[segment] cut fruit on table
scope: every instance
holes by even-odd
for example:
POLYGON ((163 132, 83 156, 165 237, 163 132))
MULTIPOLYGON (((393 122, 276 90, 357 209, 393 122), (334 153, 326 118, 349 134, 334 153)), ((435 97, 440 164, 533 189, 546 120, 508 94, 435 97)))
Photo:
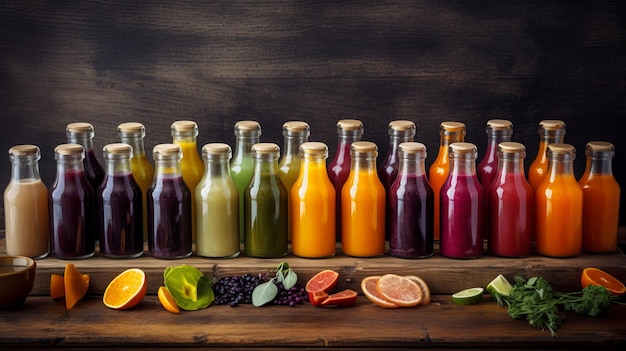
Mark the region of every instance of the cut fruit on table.
POLYGON ((481 287, 471 288, 462 290, 452 295, 452 300, 455 304, 464 305, 476 304, 482 301, 483 297, 484 289, 481 287))
POLYGON ((337 293, 331 294, 325 299, 320 304, 326 306, 328 305, 337 306, 352 306, 356 304, 357 297, 358 295, 356 291, 349 289, 347 289, 337 293))
POLYGON ((143 299, 147 292, 147 286, 146 275, 141 269, 135 268, 130 268, 121 273, 112 280, 108 285, 103 296, 103 302, 107 307, 118 310, 123 310, 131 308, 139 304, 143 299))
POLYGON ((418 305, 422 302, 423 297, 423 293, 419 285, 415 282, 405 277, 394 274, 385 274, 378 280, 377 287, 378 291, 384 299, 399 306, 406 307, 410 307, 418 305))
POLYGON ((317 291, 313 292, 309 292, 307 293, 309 298, 310 303, 314 306, 320 306, 324 300, 326 300, 329 296, 328 292, 322 291, 317 291))
POLYGON ((505 296, 510 296, 513 289, 513 287, 507 279, 501 274, 499 274, 487 285, 485 290, 492 295, 494 291, 500 295, 505 296))
POLYGON ((620 296, 626 294, 626 287, 623 283, 613 276, 606 272, 597 268, 592 267, 588 267, 583 270, 581 276, 581 284, 583 288, 584 288, 590 285, 604 286, 606 289, 614 295, 620 296))
POLYGON ((158 297, 159 301, 164 308, 168 311, 176 314, 180 313, 180 309, 173 297, 165 286, 160 286, 158 289, 158 297))
POLYGON ((370 301, 379 306, 385 308, 396 308, 401 307, 394 303, 388 301, 378 292, 377 286, 380 276, 370 276, 363 279, 360 285, 361 289, 364 294, 370 301))
POLYGON ((69 310, 73 308, 79 300, 81 300, 86 294, 88 290, 89 286, 89 279, 85 279, 75 266, 74 264, 67 264, 64 271, 63 282, 64 285, 66 309, 69 310))
POLYGON ((330 293, 337 284, 338 283, 339 273, 335 271, 331 270, 323 270, 315 275, 306 282, 305 289, 307 293, 311 293, 321 291, 328 293, 330 293))
POLYGON ((413 275, 409 275, 404 277, 415 282, 419 285, 422 291, 423 295, 423 296, 422 300, 420 304, 425 305, 429 304, 431 301, 431 296, 429 287, 427 283, 420 277, 413 275))

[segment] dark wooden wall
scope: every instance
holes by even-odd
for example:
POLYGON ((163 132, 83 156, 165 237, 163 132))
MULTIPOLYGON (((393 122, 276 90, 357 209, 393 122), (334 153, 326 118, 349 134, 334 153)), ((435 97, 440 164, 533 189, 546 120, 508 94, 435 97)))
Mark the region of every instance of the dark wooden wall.
MULTIPOLYGON (((42 147, 41 174, 49 187, 54 179, 53 146, 65 142, 64 125, 74 121, 89 121, 95 126, 97 155, 105 144, 117 141, 116 126, 125 121, 142 121, 147 127, 146 147, 150 150, 156 143, 171 142, 169 126, 176 119, 193 119, 200 125, 199 144, 222 141, 234 146, 233 124, 240 119, 257 119, 263 127, 262 140, 282 144, 281 124, 290 119, 301 119, 311 123, 311 140, 325 141, 333 153, 336 145, 335 122, 343 118, 360 118, 365 123, 365 139, 378 143, 382 157, 387 149, 386 124, 393 119, 412 119, 418 126, 416 139, 428 147, 427 166, 436 158, 439 123, 444 120, 461 120, 469 126, 466 140, 477 144, 482 155, 486 145, 485 124, 489 118, 506 118, 514 122, 514 139, 527 145, 529 165, 537 152, 539 120, 561 118, 568 124, 566 140, 578 149, 575 171, 579 177, 584 169, 584 146, 588 140, 605 140, 615 143, 614 174, 626 186, 626 146, 623 129, 617 124, 626 117, 626 3, 622 1, 441 1, 437 0, 381 1, 239 1, 12 1, 0 0, 0 151, 0 184, 8 184, 10 169, 6 152, 13 144, 34 143, 42 147)), ((622 206, 621 224, 626 225, 626 213, 622 206)))

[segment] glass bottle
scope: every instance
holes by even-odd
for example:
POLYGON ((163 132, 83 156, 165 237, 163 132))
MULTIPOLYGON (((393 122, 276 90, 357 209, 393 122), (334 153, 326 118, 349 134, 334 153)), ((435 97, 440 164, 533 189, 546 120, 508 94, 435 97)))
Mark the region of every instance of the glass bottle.
POLYGON ((492 119, 487 122, 486 130, 487 138, 487 146, 486 151, 482 159, 479 163, 477 168, 478 178, 484 190, 487 190, 494 178, 498 169, 498 144, 502 142, 510 142, 513 131, 512 121, 500 119, 492 119))
POLYGON ((487 214, 486 203, 483 190, 478 180, 476 169, 477 148, 474 144, 463 142, 450 143, 449 149, 450 167, 449 175, 441 190, 441 225, 440 248, 442 256, 453 258, 464 259, 479 258, 483 253, 483 238, 486 227, 485 219, 487 214))
POLYGON ((285 256, 288 250, 287 223, 287 212, 288 194, 278 175, 278 160, 280 156, 280 150, 278 145, 273 143, 258 143, 252 146, 252 155, 254 162, 254 168, 251 180, 244 193, 244 244, 245 254, 252 257, 273 258, 285 256))
POLYGON ((146 155, 144 144, 145 128, 143 124, 135 122, 129 122, 118 125, 118 135, 122 143, 129 144, 132 148, 133 153, 130 162, 131 171, 135 180, 141 189, 142 193, 143 242, 147 242, 147 232, 148 228, 147 221, 147 199, 146 194, 154 178, 154 167, 146 155))
POLYGON ((349 256, 362 257, 373 257, 383 255, 385 250, 385 214, 386 196, 384 187, 378 177, 376 166, 376 159, 378 152, 376 144, 366 141, 358 141, 351 144, 351 165, 349 175, 341 192, 342 229, 341 240, 343 253, 349 256))
POLYGON ((619 222, 620 186, 613 176, 612 167, 612 159, 614 155, 614 147, 612 143, 600 141, 591 141, 586 144, 586 166, 585 171, 579 182, 583 190, 583 214, 582 249, 587 252, 600 253, 608 253, 617 251, 618 226, 619 222))
POLYGON ((236 143, 233 157, 230 163, 230 172, 233 180, 238 189, 239 195, 239 229, 240 241, 244 242, 244 193, 252 177, 253 170, 252 145, 259 143, 261 132, 261 127, 259 123, 255 121, 243 120, 236 123, 234 127, 234 133, 236 137, 236 143))
POLYGON ((533 215, 534 195, 532 188, 525 177, 524 170, 525 148, 523 144, 515 142, 500 142, 497 153, 498 161, 498 167, 490 186, 484 189, 487 193, 488 200, 489 236, 488 247, 491 254, 504 257, 525 257, 531 254, 534 225, 533 215))
POLYGON ((40 177, 38 161, 40 160, 40 148, 35 145, 17 145, 10 148, 8 152, 11 165, 11 178, 4 192, 4 208, 6 251, 8 255, 26 256, 36 259, 47 257, 49 251, 49 225, 48 202, 48 190, 40 177))
POLYGON ((83 168, 85 175, 92 188, 95 193, 102 183, 105 175, 105 171, 104 168, 97 159, 93 147, 93 139, 95 135, 93 124, 82 122, 78 122, 74 123, 71 123, 66 126, 66 134, 68 143, 73 143, 81 145, 84 150, 83 168))
POLYGON ((203 146, 202 155, 205 166, 204 176, 195 191, 196 209, 196 252, 198 256, 224 258, 237 257, 240 252, 239 227, 239 197, 238 190, 230 175, 230 168, 229 164, 232 154, 230 146, 223 143, 211 143, 203 146))
MULTIPOLYGON (((282 156, 278 163, 280 180, 285 186, 289 194, 300 173, 301 160, 298 154, 300 145, 308 141, 310 134, 310 126, 305 122, 297 121, 284 122, 282 131, 284 139, 284 151, 282 156)), ((292 237, 292 223, 291 207, 289 204, 288 211, 288 237, 290 241, 292 237)), ((290 203, 290 199, 287 201, 290 203)))
POLYGON ((84 172, 83 159, 85 155, 83 147, 77 144, 61 144, 56 147, 54 151, 57 164, 56 180, 49 190, 50 251, 53 256, 62 259, 78 259, 92 257, 95 252, 95 200, 94 192, 84 172))
POLYGON ((571 257, 576 256, 581 252, 582 244, 582 223, 583 201, 583 190, 576 180, 573 169, 573 162, 575 158, 575 148, 568 144, 550 144, 547 151, 548 167, 546 175, 536 190, 536 249, 539 254, 554 257, 571 257))
POLYGON ((131 171, 130 162, 133 152, 132 147, 124 142, 104 145, 103 152, 106 168, 106 174, 102 184, 96 194, 97 203, 99 243, 100 254, 107 257, 122 258, 134 258, 143 254, 143 221, 142 194, 141 189, 135 180, 131 171))
POLYGON ((331 257, 335 255, 336 245, 335 225, 336 203, 335 199, 336 195, 334 187, 328 177, 326 162, 328 155, 328 149, 326 144, 318 142, 306 142, 299 146, 302 163, 299 175, 291 191, 291 213, 296 215, 292 218, 293 229, 292 244, 292 253, 299 257, 318 258, 331 257))
POLYGON ((529 167, 528 181, 536 192, 536 190, 546 174, 548 166, 547 148, 549 144, 556 143, 563 143, 566 130, 566 127, 564 122, 560 120, 542 120, 539 124, 539 132, 540 138, 538 152, 536 157, 529 167))
POLYGON ((147 194, 148 214, 148 245, 150 256, 165 259, 172 259, 188 257, 192 252, 191 195, 189 189, 183 180, 181 167, 182 149, 178 144, 158 144, 153 149, 153 156, 155 163, 155 177, 147 194))
POLYGON ((441 189, 448 177, 450 167, 449 160, 449 145, 454 142, 463 142, 466 134, 466 128, 465 123, 449 121, 445 121, 440 123, 440 143, 437 157, 434 161, 429 170, 429 179, 434 195, 434 210, 433 233, 435 241, 439 241, 441 229, 440 226, 440 199, 441 189))
POLYGON ((198 127, 195 121, 180 120, 172 123, 171 128, 171 133, 174 144, 180 145, 182 152, 181 168, 183 180, 189 189, 191 197, 191 207, 192 241, 195 241, 196 234, 195 231, 196 214, 195 209, 195 190, 203 175, 204 169, 204 164, 199 154, 196 139, 198 135, 198 127))
POLYGON ((426 146, 422 143, 412 142, 404 142, 399 145, 399 167, 398 174, 390 189, 388 196, 390 206, 387 217, 389 226, 389 243, 391 255, 404 258, 424 258, 433 255, 433 211, 434 195, 425 171, 425 160, 427 156, 426 146))
POLYGON ((351 152, 350 147, 353 142, 361 140, 364 130, 363 124, 360 120, 350 119, 342 119, 337 122, 337 129, 338 143, 336 152, 329 164, 327 170, 329 178, 335 189, 336 194, 336 240, 341 241, 342 219, 341 198, 342 188, 350 173, 351 161, 351 152))

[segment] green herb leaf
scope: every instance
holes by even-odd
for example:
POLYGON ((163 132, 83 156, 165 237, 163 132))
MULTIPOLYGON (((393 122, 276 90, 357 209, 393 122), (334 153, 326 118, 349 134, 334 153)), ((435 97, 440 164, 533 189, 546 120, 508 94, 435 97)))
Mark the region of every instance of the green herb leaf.
POLYGON ((296 272, 290 269, 289 269, 286 274, 283 278, 283 282, 282 282, 285 289, 288 290, 295 286, 297 282, 298 278, 296 272))
POLYGON ((274 300, 278 293, 278 289, 274 282, 273 278, 273 280, 257 285, 254 289, 252 293, 252 304, 257 307, 262 306, 274 300))

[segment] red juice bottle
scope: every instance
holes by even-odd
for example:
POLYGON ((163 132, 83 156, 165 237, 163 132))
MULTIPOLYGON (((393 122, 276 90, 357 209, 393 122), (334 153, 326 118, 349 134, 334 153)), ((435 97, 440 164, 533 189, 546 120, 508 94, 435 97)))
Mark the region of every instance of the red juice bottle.
POLYGON ((483 190, 478 180, 475 163, 477 152, 476 146, 472 143, 458 142, 450 144, 449 148, 450 162, 450 173, 441 190, 441 229, 440 244, 441 254, 446 257, 462 259, 479 258, 483 253, 483 238, 485 229, 486 203, 483 190))
POLYGON ((425 144, 413 142, 406 142, 399 145, 399 169, 398 174, 389 191, 389 213, 387 217, 390 230, 388 234, 391 255, 404 258, 424 258, 433 255, 433 216, 434 194, 426 176, 424 161, 427 155, 425 144))
POLYGON ((53 256, 62 259, 78 259, 92 257, 95 252, 95 227, 94 192, 85 175, 83 168, 84 148, 79 144, 63 144, 56 147, 54 151, 57 162, 57 168, 56 179, 49 191, 50 249, 53 256))
POLYGON ((502 142, 510 142, 513 131, 512 121, 498 119, 492 119, 487 122, 486 132, 487 134, 487 148, 483 158, 479 163, 477 170, 478 178, 482 186, 486 191, 495 177, 498 167, 498 144, 502 142))
POLYGON ((338 143, 336 152, 327 169, 329 178, 335 189, 336 195, 336 240, 341 241, 341 229, 342 225, 341 214, 341 190, 350 173, 351 162, 350 149, 352 142, 361 140, 364 130, 362 122, 358 120, 350 119, 345 119, 337 121, 337 127, 338 143))
POLYGON ((153 148, 153 157, 155 161, 155 178, 147 194, 148 212, 148 244, 149 252, 152 257, 164 259, 174 259, 188 257, 192 252, 191 194, 189 189, 183 180, 180 162, 182 158, 182 148, 176 144, 159 144, 153 148))
POLYGON ((498 168, 490 187, 486 189, 488 200, 489 224, 489 236, 488 247, 491 254, 504 257, 525 257, 531 254, 534 225, 534 191, 525 176, 524 169, 525 148, 523 144, 512 142, 503 142, 498 145, 498 168))

